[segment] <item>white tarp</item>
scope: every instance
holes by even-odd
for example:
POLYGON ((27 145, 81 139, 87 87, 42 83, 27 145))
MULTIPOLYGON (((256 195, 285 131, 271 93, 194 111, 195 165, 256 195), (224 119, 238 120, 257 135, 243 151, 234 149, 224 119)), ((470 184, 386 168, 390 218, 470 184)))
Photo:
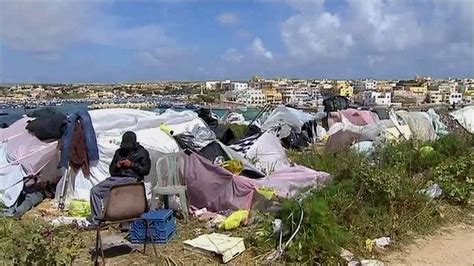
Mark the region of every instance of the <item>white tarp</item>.
POLYGON ((9 164, 6 157, 6 143, 0 143, 0 163, 3 167, 0 170, 0 196, 3 204, 8 207, 12 206, 16 201, 22 190, 24 185, 23 178, 26 177, 26 174, 21 165, 22 164, 9 164))
POLYGON ((468 106, 453 112, 451 114, 466 130, 472 134, 474 134, 474 106, 468 106))
POLYGON ((413 138, 424 141, 433 140, 437 139, 437 135, 433 127, 432 121, 429 115, 425 112, 408 112, 404 110, 396 111, 396 115, 403 119, 410 128, 411 133, 413 138))
POLYGON ((314 116, 301 110, 290 108, 283 106, 278 106, 263 122, 262 126, 262 130, 266 130, 277 127, 283 125, 289 125, 295 130, 299 133, 304 123, 315 119, 314 116))
POLYGON ((365 139, 376 140, 381 134, 385 128, 384 122, 379 122, 368 125, 362 126, 358 126, 351 123, 346 117, 342 116, 341 118, 341 122, 337 122, 332 125, 329 129, 328 134, 330 136, 340 131, 348 131, 359 134, 365 139))
POLYGON ((255 166, 261 171, 267 174, 269 174, 284 167, 289 167, 290 165, 285 149, 282 146, 279 138, 274 135, 270 133, 266 132, 259 137, 256 141, 249 149, 246 153, 245 157, 251 161, 255 162, 255 166))
POLYGON ((127 109, 117 108, 115 109, 105 109, 89 111, 96 135, 98 136, 106 133, 110 135, 113 134, 120 135, 126 131, 135 131, 141 129, 153 127, 157 127, 160 120, 158 114, 153 112, 133 109, 127 109))

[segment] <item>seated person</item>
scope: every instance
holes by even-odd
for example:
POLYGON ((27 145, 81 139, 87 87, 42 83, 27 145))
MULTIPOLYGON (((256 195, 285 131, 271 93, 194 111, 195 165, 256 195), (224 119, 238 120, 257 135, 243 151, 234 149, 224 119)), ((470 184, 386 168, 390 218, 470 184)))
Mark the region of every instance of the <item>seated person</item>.
POLYGON ((139 181, 143 181, 144 177, 149 174, 151 166, 151 162, 149 154, 147 150, 137 142, 135 133, 129 131, 124 133, 120 147, 116 152, 110 165, 109 170, 111 176, 93 187, 90 194, 91 210, 91 222, 93 226, 97 226, 101 215, 103 206, 109 193, 111 187, 117 185, 131 183, 139 181))

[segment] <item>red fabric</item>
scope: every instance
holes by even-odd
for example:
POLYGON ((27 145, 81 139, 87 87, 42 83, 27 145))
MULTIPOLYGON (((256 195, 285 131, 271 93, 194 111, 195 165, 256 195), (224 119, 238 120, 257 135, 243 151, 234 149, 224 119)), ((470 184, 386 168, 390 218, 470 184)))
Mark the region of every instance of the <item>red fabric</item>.
POLYGON ((78 121, 76 121, 73 134, 72 143, 69 155, 70 164, 76 172, 79 168, 83 168, 82 169, 84 176, 90 176, 89 163, 84 135, 84 130, 82 124, 78 121))

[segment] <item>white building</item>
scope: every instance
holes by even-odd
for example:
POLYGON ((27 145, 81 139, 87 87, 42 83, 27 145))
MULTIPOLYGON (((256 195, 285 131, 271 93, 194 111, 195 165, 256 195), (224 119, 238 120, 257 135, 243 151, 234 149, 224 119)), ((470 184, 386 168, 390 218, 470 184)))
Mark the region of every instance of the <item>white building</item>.
POLYGON ((446 102, 450 104, 450 105, 455 104, 461 104, 463 100, 462 95, 463 94, 456 92, 452 92, 454 93, 450 93, 448 98, 446 102))
POLYGON ((250 90, 246 90, 237 92, 236 98, 236 102, 239 103, 249 105, 262 106, 264 105, 266 101, 265 96, 262 91, 263 90, 255 89, 248 89, 250 90))
POLYGON ((364 80, 357 80, 354 85, 354 91, 358 92, 361 91, 375 91, 377 88, 377 81, 375 80, 370 79, 366 79, 364 80))
POLYGON ((231 82, 230 85, 230 89, 233 90, 245 90, 249 88, 249 87, 248 83, 240 82, 231 82))
POLYGON ((363 103, 365 106, 382 105, 390 105, 391 103, 391 93, 387 92, 386 92, 385 92, 365 91, 363 95, 363 103))
POLYGON ((429 103, 435 104, 439 104, 443 103, 443 93, 442 93, 438 90, 434 91, 428 91, 429 103))
POLYGON ((207 90, 211 90, 216 89, 216 87, 222 82, 218 81, 206 81, 205 84, 205 89, 207 90))

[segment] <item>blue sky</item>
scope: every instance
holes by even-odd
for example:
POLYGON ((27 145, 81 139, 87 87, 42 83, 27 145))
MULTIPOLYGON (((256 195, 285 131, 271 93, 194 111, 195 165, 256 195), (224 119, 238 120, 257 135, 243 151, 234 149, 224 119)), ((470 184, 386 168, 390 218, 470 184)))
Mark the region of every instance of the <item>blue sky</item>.
POLYGON ((416 75, 474 77, 474 2, 469 0, 250 0, 141 0, 137 1, 111 0, 84 1, 74 0, 0 0, 0 82, 112 82, 168 80, 245 79, 253 75, 272 77, 281 76, 304 78, 408 78, 416 75))

